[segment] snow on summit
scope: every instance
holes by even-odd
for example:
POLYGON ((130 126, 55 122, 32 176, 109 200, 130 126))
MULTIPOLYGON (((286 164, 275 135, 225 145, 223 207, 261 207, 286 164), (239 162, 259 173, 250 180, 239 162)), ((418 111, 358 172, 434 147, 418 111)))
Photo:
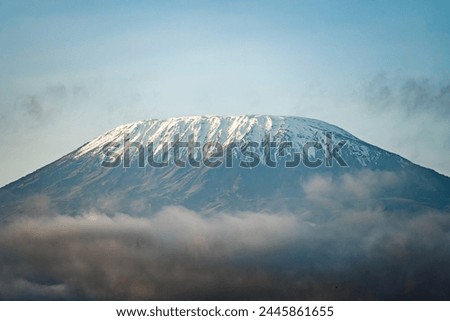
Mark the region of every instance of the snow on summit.
MULTIPOLYGON (((242 116, 197 116, 175 117, 164 120, 153 119, 144 121, 139 121, 123 125, 115 128, 98 137, 82 147, 75 153, 74 157, 78 158, 84 155, 101 153, 103 147, 109 143, 117 143, 121 146, 116 151, 122 152, 124 137, 127 136, 130 142, 139 142, 145 145, 151 142, 158 146, 165 142, 175 142, 178 136, 180 141, 187 140, 192 134, 194 141, 203 143, 210 142, 217 142, 225 146, 232 142, 248 141, 261 142, 268 136, 275 141, 291 141, 294 148, 300 149, 306 142, 324 142, 326 133, 331 133, 335 139, 348 141, 348 148, 364 158, 360 159, 361 164, 366 162, 365 158, 369 157, 367 144, 359 140, 351 134, 340 128, 322 121, 307 118, 263 115, 244 115, 242 116)), ((378 149, 373 151, 371 157, 379 157, 378 149)), ((156 153, 160 150, 156 148, 156 153)))

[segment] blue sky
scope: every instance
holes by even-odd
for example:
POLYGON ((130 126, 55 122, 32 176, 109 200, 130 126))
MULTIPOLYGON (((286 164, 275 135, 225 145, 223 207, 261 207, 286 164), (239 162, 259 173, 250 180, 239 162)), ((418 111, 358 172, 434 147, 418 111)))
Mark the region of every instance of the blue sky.
POLYGON ((450 3, 446 1, 97 1, 0 1, 0 142, 2 149, 0 185, 10 182, 64 155, 112 127, 136 120, 198 114, 270 114, 312 117, 340 126, 366 141, 399 154, 419 164, 450 176, 450 137, 450 3))

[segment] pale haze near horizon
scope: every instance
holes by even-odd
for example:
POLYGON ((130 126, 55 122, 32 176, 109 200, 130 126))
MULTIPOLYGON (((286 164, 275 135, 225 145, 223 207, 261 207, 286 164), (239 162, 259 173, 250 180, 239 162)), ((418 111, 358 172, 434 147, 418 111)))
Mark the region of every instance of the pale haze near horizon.
POLYGON ((294 2, 244 1, 202 1, 186 3, 181 1, 129 2, 78 2, 74 3, 42 1, 0 1, 0 142, 2 149, 0 187, 53 161, 113 127, 136 120, 191 115, 229 115, 252 114, 289 115, 320 119, 343 128, 359 138, 449 176, 450 172, 450 59, 450 4, 438 1, 359 2, 303 1, 294 2))

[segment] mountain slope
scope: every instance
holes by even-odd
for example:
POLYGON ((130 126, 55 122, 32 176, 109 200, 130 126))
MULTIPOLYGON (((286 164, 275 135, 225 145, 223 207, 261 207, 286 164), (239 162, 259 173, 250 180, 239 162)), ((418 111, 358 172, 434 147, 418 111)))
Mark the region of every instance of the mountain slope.
MULTIPOLYGON (((45 195, 58 210, 73 215, 89 209, 99 209, 110 213, 123 212, 135 215, 148 215, 167 205, 180 205, 207 213, 214 211, 254 210, 273 212, 281 210, 295 210, 309 205, 305 192, 306 184, 316 176, 331 178, 329 182, 341 182, 345 175, 363 172, 395 174, 395 181, 387 180, 370 195, 381 207, 427 207, 448 210, 450 202, 450 179, 431 170, 420 167, 399 156, 364 142, 338 127, 316 120, 296 117, 254 116, 221 117, 217 116, 199 116, 143 121, 124 125, 111 130, 51 164, 27 176, 0 189, 1 208, 0 215, 23 210, 22 200, 37 195, 45 195), (202 148, 206 143, 222 145, 223 156, 210 159, 221 160, 221 165, 214 168, 206 166, 202 161, 214 151, 202 148), (191 140, 199 145, 191 155, 188 148, 180 148, 179 157, 187 166, 175 166, 173 153, 169 148, 178 141, 187 143, 191 140), (168 147, 168 165, 158 168, 149 165, 148 156, 152 154, 155 161, 163 162, 164 142, 168 147), (112 166, 111 156, 107 157, 107 150, 112 155, 120 155, 120 161, 112 166), (286 164, 295 160, 295 151, 302 160, 288 168, 286 164), (264 143, 274 142, 269 158, 264 143), (259 160, 255 166, 240 166, 242 162, 249 162, 259 160), (280 144, 288 142, 293 145, 280 152, 280 144), (189 162, 189 155, 196 160, 199 166, 192 166, 189 162), (153 143, 153 153, 148 150, 148 143, 153 143), (227 151, 232 165, 227 167, 227 151), (127 165, 124 156, 127 152, 130 157, 127 165), (307 156, 303 154, 303 146, 307 146, 307 156)), ((375 174, 376 179, 384 176, 375 174)))

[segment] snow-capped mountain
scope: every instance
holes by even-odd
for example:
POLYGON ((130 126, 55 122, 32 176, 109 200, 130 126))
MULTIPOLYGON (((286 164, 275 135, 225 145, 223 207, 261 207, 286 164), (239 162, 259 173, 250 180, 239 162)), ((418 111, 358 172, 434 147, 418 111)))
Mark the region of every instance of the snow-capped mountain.
POLYGON ((406 159, 360 140, 346 131, 321 121, 295 117, 255 116, 215 117, 186 117, 136 122, 115 128, 50 164, 0 189, 0 299, 50 299, 229 300, 359 300, 363 299, 402 300, 448 300, 450 257, 448 238, 450 225, 450 178, 414 164, 406 159))
POLYGON ((293 210, 309 206, 304 185, 313 177, 320 176, 339 183, 346 174, 369 171, 375 175, 382 172, 394 173, 398 178, 394 183, 387 180, 385 186, 371 197, 382 206, 448 208, 450 203, 450 178, 414 164, 399 156, 364 142, 342 129, 318 120, 296 117, 285 117, 252 115, 231 117, 213 116, 183 117, 160 120, 141 121, 117 127, 98 137, 69 154, 27 176, 0 189, 1 208, 0 215, 6 216, 11 210, 20 211, 24 199, 38 195, 45 195, 55 207, 69 214, 75 214, 90 208, 100 209, 107 212, 123 212, 135 215, 148 215, 166 205, 179 205, 209 213, 216 210, 228 211, 259 210, 270 212, 284 209, 293 210), (178 144, 179 163, 174 163, 175 156, 172 149, 178 144), (204 158, 209 160, 214 166, 205 165, 204 158), (148 156, 160 166, 152 166, 148 156))

